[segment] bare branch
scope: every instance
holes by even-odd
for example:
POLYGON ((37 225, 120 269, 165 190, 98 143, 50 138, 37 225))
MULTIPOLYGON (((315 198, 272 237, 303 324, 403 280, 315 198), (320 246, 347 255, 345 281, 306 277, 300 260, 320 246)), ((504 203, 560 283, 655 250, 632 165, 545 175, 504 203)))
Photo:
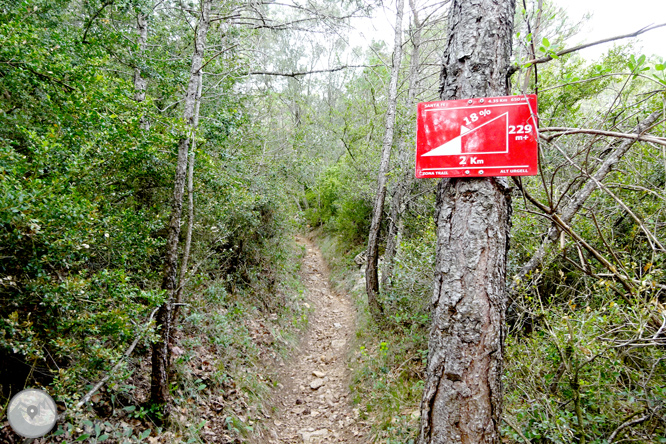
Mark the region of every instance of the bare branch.
POLYGON ((114 0, 107 0, 105 1, 104 1, 100 9, 96 11, 89 21, 85 29, 82 39, 82 43, 85 44, 90 43, 86 41, 87 35, 94 21, 103 11, 106 7, 112 4, 114 0))
POLYGON ((210 62, 224 53, 238 46, 239 46, 239 44, 235 44, 233 45, 225 48, 221 50, 217 53, 210 57, 208 61, 205 62, 199 70, 200 71, 204 69, 210 62))
POLYGON ((504 417, 503 419, 505 423, 511 427, 519 436, 526 444, 531 444, 531 441, 527 438, 526 438, 522 432, 508 417, 504 417))
MULTIPOLYGON (((612 37, 581 45, 559 51, 554 55, 557 57, 578 51, 583 49, 601 44, 623 39, 636 37, 641 34, 662 27, 666 26, 666 23, 655 25, 650 25, 640 29, 633 33, 612 37)), ((544 63, 552 60, 556 57, 549 55, 544 57, 527 61, 524 65, 544 63)))
POLYGON ((640 73, 632 72, 621 72, 619 73, 610 73, 596 76, 572 82, 560 84, 545 88, 541 88, 539 92, 543 92, 555 89, 573 85, 596 81, 604 78, 621 76, 622 77, 637 76, 658 84, 659 85, 664 86, 661 82, 656 79, 640 73))
POLYGON ((640 135, 628 133, 623 133, 608 131, 594 129, 561 127, 547 127, 543 128, 539 128, 539 133, 548 132, 556 132, 558 133, 551 136, 542 136, 543 139, 549 142, 553 140, 554 138, 566 135, 577 134, 589 134, 606 136, 610 137, 623 138, 644 141, 666 146, 666 138, 648 135, 640 135))
POLYGON ((321 73, 337 72, 345 69, 358 68, 371 68, 378 67, 384 65, 344 65, 338 67, 326 69, 305 71, 300 72, 284 73, 280 72, 260 71, 251 71, 245 74, 248 75, 264 75, 273 76, 290 77, 294 78, 307 75, 321 73))
POLYGON ((25 62, 0 61, 0 63, 4 63, 17 68, 22 67, 29 71, 38 76, 56 83, 65 87, 70 92, 75 91, 75 88, 66 83, 46 74, 44 74, 33 69, 25 62))
MULTIPOLYGON (((561 212, 561 220, 566 225, 570 222, 593 192, 598 188, 597 183, 603 181, 612 169, 629 150, 633 145, 638 137, 642 136, 658 119, 661 115, 661 111, 655 111, 636 126, 633 131, 635 134, 633 139, 629 139, 623 142, 618 148, 614 149, 608 157, 600 166, 596 172, 589 177, 597 180, 588 180, 582 188, 577 193, 573 195, 569 203, 561 212)), ((528 274, 539 266, 543 260, 546 254, 546 246, 557 238, 560 230, 556 225, 552 225, 549 230, 538 249, 534 253, 531 259, 521 268, 514 281, 510 288, 510 294, 516 290, 517 284, 528 274)), ((558 210, 559 205, 553 209, 558 210)))

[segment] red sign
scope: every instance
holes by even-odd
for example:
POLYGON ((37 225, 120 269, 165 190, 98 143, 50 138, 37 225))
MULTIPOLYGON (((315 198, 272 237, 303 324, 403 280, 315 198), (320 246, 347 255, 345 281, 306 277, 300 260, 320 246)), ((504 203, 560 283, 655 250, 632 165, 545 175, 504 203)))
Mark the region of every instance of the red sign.
POLYGON ((514 96, 481 98, 449 101, 418 103, 417 115, 416 178, 451 177, 514 176, 538 175, 537 160, 537 95, 514 96))

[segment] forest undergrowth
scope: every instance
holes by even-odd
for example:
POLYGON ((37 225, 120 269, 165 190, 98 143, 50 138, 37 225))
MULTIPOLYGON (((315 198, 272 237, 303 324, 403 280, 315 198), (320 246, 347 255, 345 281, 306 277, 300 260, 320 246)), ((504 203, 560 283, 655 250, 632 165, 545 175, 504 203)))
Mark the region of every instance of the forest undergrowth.
MULTIPOLYGON (((200 280, 184 300, 181 309, 182 321, 175 333, 172 348, 172 373, 170 391, 173 398, 169 420, 165 422, 159 409, 150 402, 150 385, 149 347, 145 342, 137 347, 120 372, 116 369, 110 381, 92 396, 89 407, 82 409, 63 408, 62 412, 66 415, 49 437, 33 442, 138 442, 157 443, 242 442, 266 426, 263 422, 272 415, 271 393, 275 388, 278 362, 283 362, 308 325, 308 305, 304 303, 303 289, 298 276, 303 249, 288 238, 279 244, 280 258, 270 268, 275 275, 275 285, 268 292, 263 282, 257 281, 250 285, 230 286, 228 280, 200 280)), ((9 443, 22 441, 4 423, 0 441, 9 443)))

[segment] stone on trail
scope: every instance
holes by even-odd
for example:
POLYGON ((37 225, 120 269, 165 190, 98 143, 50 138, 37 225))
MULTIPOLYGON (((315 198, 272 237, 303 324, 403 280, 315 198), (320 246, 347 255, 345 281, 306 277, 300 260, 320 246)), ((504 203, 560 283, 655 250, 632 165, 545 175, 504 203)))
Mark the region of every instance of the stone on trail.
POLYGON ((311 380, 310 387, 314 390, 316 390, 323 386, 325 383, 325 381, 321 378, 317 378, 312 381, 311 380))
POLYGON ((304 444, 314 444, 318 442, 323 438, 327 437, 329 433, 328 429, 322 429, 311 432, 305 431, 301 431, 300 433, 303 439, 304 444))
POLYGON ((326 373, 319 371, 313 371, 313 375, 317 377, 318 378, 324 378, 326 375, 326 373))

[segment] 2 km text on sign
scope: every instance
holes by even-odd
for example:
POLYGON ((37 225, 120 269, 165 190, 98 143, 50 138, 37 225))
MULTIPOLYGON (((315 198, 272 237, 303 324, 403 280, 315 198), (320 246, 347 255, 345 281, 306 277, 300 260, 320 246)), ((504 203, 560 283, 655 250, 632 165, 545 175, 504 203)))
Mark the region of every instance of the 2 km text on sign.
POLYGON ((481 98, 449 101, 418 103, 417 115, 416 178, 451 177, 509 176, 538 175, 537 160, 537 95, 514 96, 481 98))

